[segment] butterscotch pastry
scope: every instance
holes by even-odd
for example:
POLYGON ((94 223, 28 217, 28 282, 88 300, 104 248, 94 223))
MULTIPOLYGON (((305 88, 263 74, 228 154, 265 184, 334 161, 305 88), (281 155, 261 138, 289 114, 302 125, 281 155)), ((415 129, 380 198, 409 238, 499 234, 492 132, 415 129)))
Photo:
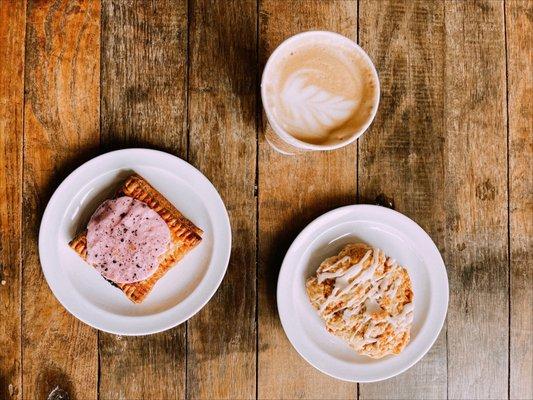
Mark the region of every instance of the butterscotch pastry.
POLYGON ((114 199, 107 200, 95 211, 86 229, 75 237, 69 244, 81 257, 96 269, 113 285, 119 288, 132 302, 139 303, 144 300, 159 279, 201 241, 202 230, 186 218, 161 194, 139 175, 134 174, 127 178, 119 188, 114 199))
POLYGON ((409 342, 413 315, 413 291, 409 275, 406 269, 387 256, 379 249, 371 247, 363 243, 355 243, 346 245, 339 254, 323 261, 314 275, 307 280, 306 287, 308 296, 313 306, 324 321, 329 332, 343 339, 359 354, 375 358, 379 358, 392 354, 399 354, 409 342))

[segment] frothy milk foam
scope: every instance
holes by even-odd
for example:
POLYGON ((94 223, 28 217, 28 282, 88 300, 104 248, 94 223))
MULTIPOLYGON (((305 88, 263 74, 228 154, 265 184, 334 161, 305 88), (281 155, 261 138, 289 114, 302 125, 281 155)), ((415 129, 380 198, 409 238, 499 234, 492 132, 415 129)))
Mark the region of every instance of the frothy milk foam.
POLYGON ((334 38, 319 34, 299 37, 286 46, 281 46, 276 54, 272 56, 263 79, 265 108, 270 109, 270 116, 284 131, 295 138, 308 143, 323 145, 335 144, 350 138, 362 128, 372 116, 377 106, 378 88, 379 84, 371 64, 352 42, 344 38, 334 38))

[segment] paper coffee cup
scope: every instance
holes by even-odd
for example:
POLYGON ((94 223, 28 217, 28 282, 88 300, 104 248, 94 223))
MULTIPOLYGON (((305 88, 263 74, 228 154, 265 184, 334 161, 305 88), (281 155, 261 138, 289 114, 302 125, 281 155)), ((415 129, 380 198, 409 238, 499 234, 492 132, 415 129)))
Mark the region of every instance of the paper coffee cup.
POLYGON ((261 84, 261 94, 263 106, 271 128, 266 130, 265 136, 270 145, 276 150, 285 154, 295 154, 307 151, 319 151, 332 150, 343 147, 353 142, 367 130, 374 118, 378 107, 380 95, 379 78, 374 65, 364 50, 354 42, 346 37, 336 33, 327 31, 310 31, 297 34, 287 39, 278 46, 270 56, 264 68, 261 84))

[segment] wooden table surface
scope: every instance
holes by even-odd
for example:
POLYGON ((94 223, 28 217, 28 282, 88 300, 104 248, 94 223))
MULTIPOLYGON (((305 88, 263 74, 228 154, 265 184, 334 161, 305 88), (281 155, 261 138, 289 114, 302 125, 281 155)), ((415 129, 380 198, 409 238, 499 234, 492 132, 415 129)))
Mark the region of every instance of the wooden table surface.
POLYGON ((533 1, 237 0, 141 0, 32 1, 0 0, 0 399, 45 399, 57 385, 75 399, 261 398, 354 399, 419 398, 482 399, 533 398, 532 369, 533 104, 532 33, 533 1), (55 299, 44 280, 38 259, 37 234, 43 209, 61 180, 84 161, 111 149, 146 146, 175 154, 199 168, 218 188, 229 210, 234 240, 230 264, 224 282, 208 305, 188 322, 166 332, 146 337, 121 337, 94 330, 71 316, 55 299), (380 193, 393 198, 396 209, 414 219, 430 234, 444 256, 450 283, 450 300, 447 321, 433 348, 417 365, 398 377, 376 384, 342 383, 320 373, 301 359, 285 337, 277 313, 274 290, 283 255, 299 231, 318 215, 341 205, 373 202, 380 193), (358 143, 337 151, 289 157, 274 152, 263 138, 267 128, 258 89, 263 64, 273 49, 287 36, 312 28, 337 31, 357 41, 369 54, 379 70, 382 92, 377 119, 358 143))

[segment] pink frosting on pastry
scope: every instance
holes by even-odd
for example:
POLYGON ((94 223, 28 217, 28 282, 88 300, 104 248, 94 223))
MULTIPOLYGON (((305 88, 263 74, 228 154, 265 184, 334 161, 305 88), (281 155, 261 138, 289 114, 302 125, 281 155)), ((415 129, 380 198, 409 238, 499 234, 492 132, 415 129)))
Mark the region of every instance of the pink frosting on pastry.
POLYGON ((127 196, 105 201, 95 212, 88 223, 87 240, 87 261, 91 264, 107 279, 117 283, 131 283, 147 279, 156 271, 160 262, 159 257, 167 251, 170 240, 170 230, 159 214, 142 202, 127 196))

